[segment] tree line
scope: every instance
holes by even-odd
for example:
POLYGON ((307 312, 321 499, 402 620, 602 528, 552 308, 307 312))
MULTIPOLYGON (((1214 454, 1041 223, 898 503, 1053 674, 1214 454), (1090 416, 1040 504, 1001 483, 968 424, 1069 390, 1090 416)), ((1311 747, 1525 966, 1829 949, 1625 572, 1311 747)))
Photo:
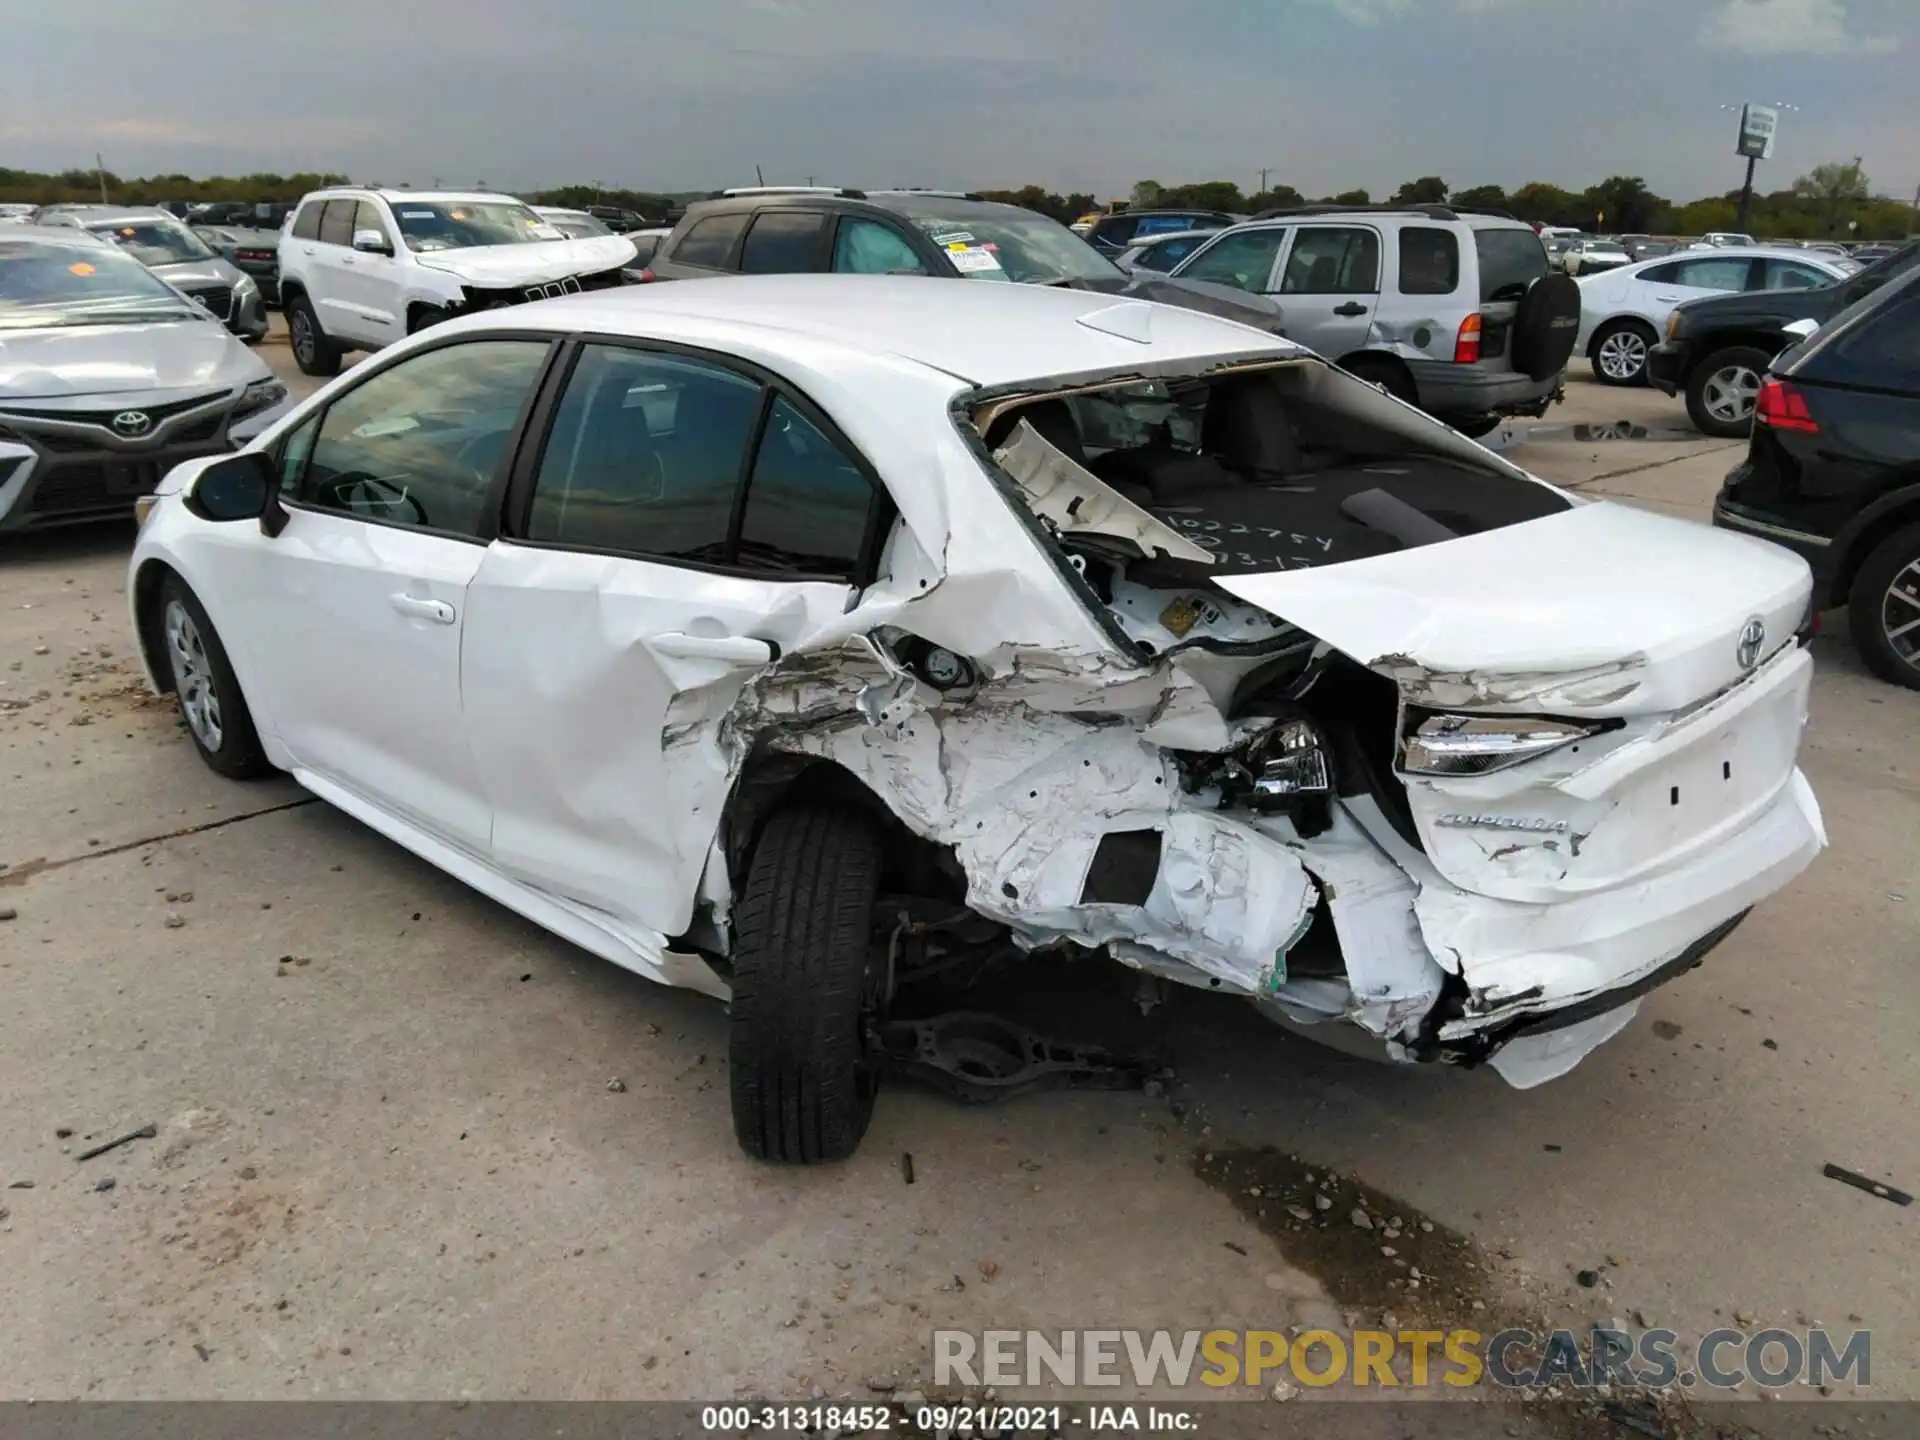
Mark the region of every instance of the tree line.
MULTIPOLYGON (((1739 191, 1679 203, 1654 194, 1641 177, 1613 175, 1579 192, 1536 180, 1510 190, 1493 184, 1454 189, 1440 176, 1421 176, 1378 198, 1385 204, 1448 203, 1461 208, 1501 211, 1531 223, 1573 226, 1592 232, 1691 235, 1735 228, 1739 191)), ((1898 239, 1920 229, 1914 205, 1876 193, 1858 158, 1817 165, 1786 189, 1754 195, 1748 229, 1761 237, 1791 239, 1898 239)), ((83 170, 46 174, 0 167, 0 202, 98 202, 103 184, 112 203, 150 204, 162 201, 293 201, 314 188, 350 183, 344 175, 307 173, 284 176, 269 173, 197 179, 179 173, 134 178, 83 170)), ((1134 185, 1128 201, 1137 206, 1195 207, 1245 214, 1310 202, 1302 192, 1283 183, 1245 194, 1236 182, 1221 180, 1174 185, 1147 180, 1134 185)), ((573 184, 523 194, 530 203, 578 207, 593 204, 619 205, 656 220, 675 214, 694 193, 666 193, 573 184)), ((1090 193, 1058 194, 1037 185, 978 192, 1068 222, 1103 205, 1090 193)), ((1325 203, 1374 204, 1368 190, 1354 189, 1318 198, 1325 203)))

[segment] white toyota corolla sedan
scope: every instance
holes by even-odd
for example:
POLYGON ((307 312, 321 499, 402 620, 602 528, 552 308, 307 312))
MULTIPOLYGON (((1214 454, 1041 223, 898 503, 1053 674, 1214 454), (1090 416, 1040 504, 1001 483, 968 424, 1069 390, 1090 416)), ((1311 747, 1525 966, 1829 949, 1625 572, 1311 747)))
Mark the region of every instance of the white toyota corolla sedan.
POLYGON ((1518 1086, 1553 1078, 1630 1021, 1645 991, 1692 967, 1825 844, 1818 807, 1796 764, 1811 683, 1809 573, 1799 557, 1758 540, 1558 490, 1290 343, 1209 315, 1065 289, 942 285, 911 277, 788 276, 617 290, 458 318, 398 344, 330 384, 237 456, 178 466, 145 508, 127 591, 152 684, 176 694, 196 748, 236 780, 276 770, 557 935, 652 979, 729 999, 733 1120, 750 1154, 811 1162, 850 1154, 866 1128, 882 1063, 874 1042, 897 992, 934 972, 1080 946, 1165 983, 1242 996, 1290 1026, 1350 1025, 1399 1062, 1489 1063, 1518 1086))

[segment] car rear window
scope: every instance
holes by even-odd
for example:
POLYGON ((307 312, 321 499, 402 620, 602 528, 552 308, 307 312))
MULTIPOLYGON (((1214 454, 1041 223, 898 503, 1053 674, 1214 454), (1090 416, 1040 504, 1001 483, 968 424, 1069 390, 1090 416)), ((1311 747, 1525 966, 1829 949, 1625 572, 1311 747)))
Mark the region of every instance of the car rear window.
POLYGON ((1531 230, 1516 228, 1484 228, 1474 231, 1480 274, 1480 298, 1482 303, 1521 299, 1533 283, 1547 274, 1547 255, 1541 240, 1531 230))
POLYGON ((1457 288, 1459 279, 1459 251, 1457 239, 1451 231, 1435 227, 1406 227, 1400 232, 1399 289, 1403 295, 1449 295, 1457 288))
POLYGON ((687 232, 669 258, 675 262, 715 269, 723 269, 748 218, 746 214, 734 213, 706 217, 696 222, 687 232))

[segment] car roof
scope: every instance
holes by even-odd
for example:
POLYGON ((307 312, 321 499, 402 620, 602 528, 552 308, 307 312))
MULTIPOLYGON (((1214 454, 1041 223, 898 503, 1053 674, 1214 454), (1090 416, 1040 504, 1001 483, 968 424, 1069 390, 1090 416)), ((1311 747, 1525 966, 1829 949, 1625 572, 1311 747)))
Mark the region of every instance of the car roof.
POLYGON ((91 235, 73 228, 24 224, 11 224, 1 237, 8 243, 27 240, 65 248, 83 249, 90 253, 96 253, 104 248, 121 253, 117 248, 91 235))
POLYGON ((1755 245, 1749 246, 1704 248, 1692 251, 1682 250, 1636 263, 1652 264, 1683 258, 1689 259, 1710 256, 1728 255, 1736 259, 1774 258, 1800 261, 1806 263, 1832 265, 1836 257, 1799 248, 1755 245))
POLYGON ((516 196, 496 192, 424 191, 358 186, 337 186, 308 193, 302 200, 317 198, 361 198, 371 196, 382 198, 391 204, 406 201, 433 203, 493 203, 524 204, 516 196))
MULTIPOLYGON (((726 277, 603 290, 486 313, 492 323, 666 338, 699 345, 702 330, 714 333, 713 343, 749 339, 764 353, 812 354, 821 342, 868 354, 880 351, 987 388, 1059 376, 1255 352, 1284 357, 1309 353, 1291 342, 1229 320, 1187 309, 1069 288, 919 277, 812 274, 726 277), (1149 338, 1143 344, 1077 322, 1117 309, 1116 329, 1144 320, 1149 338)), ((445 323, 436 333, 471 322, 465 318, 445 323)))
POLYGON ((1239 228, 1230 226, 1202 229, 1162 232, 1128 241, 1126 249, 1135 249, 1148 248, 1168 241, 1197 238, 1209 238, 1224 233, 1227 229, 1239 228))

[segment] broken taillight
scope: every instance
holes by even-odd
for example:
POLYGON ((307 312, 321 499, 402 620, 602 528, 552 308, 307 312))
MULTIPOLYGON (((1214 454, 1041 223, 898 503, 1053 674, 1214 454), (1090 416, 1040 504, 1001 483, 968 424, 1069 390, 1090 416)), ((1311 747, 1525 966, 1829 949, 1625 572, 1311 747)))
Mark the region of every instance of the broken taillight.
POLYGON ((1776 430, 1810 434, 1820 434, 1820 424, 1812 417, 1804 393, 1784 380, 1769 378, 1762 385, 1755 400, 1754 423, 1767 426, 1776 430))
POLYGON ((1460 364, 1475 364, 1481 359, 1482 319, 1478 313, 1471 313, 1464 318, 1457 331, 1453 362, 1460 364))

